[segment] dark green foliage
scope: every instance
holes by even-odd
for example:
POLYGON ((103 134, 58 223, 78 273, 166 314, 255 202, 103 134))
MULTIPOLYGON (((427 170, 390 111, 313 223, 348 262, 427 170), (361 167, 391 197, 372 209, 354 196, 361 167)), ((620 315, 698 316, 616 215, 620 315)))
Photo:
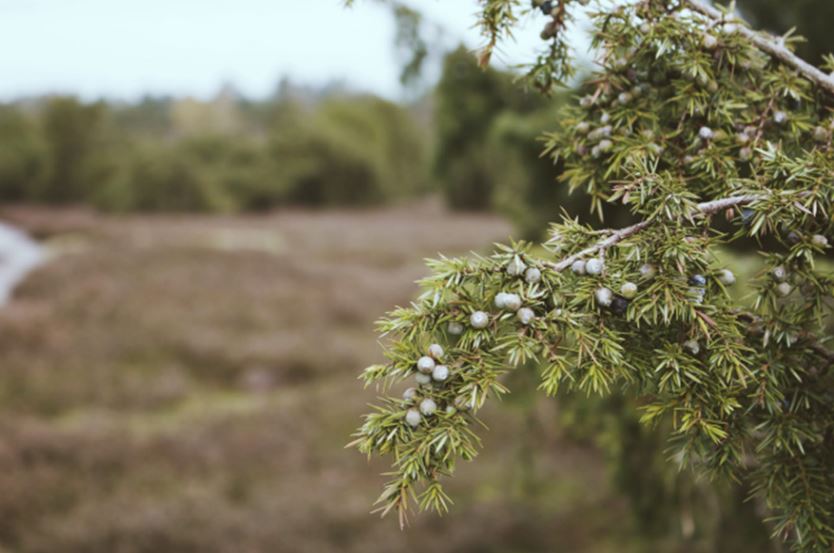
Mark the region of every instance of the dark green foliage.
POLYGON ((560 394, 560 420, 570 438, 584 444, 589 440, 605 454, 613 480, 628 499, 634 521, 643 535, 658 538, 670 535, 675 541, 701 545, 696 550, 729 552, 738 551, 772 551, 767 529, 756 512, 758 504, 746 500, 750 490, 699 477, 688 470, 682 471, 668 461, 666 437, 671 430, 668 423, 655 428, 639 423, 639 402, 632 397, 616 394, 606 397, 560 394))
MULTIPOLYGON (((569 188, 555 184, 563 170, 563 163, 544 157, 544 146, 541 136, 541 125, 558 125, 565 98, 555 98, 552 106, 527 113, 505 111, 495 119, 489 131, 487 142, 482 151, 487 163, 488 173, 495 182, 491 200, 493 208, 511 219, 519 236, 524 239, 537 240, 543 238, 548 224, 561 209, 577 214, 582 222, 599 225, 599 221, 590 212, 590 201, 586 195, 579 193, 571 194, 569 188)), ((606 222, 616 225, 624 225, 632 220, 626 209, 619 209, 608 212, 606 222)))
POLYGON ((490 160, 486 159, 484 151, 491 125, 500 114, 506 111, 522 113, 541 107, 545 102, 535 95, 526 93, 513 84, 511 75, 491 69, 482 70, 471 53, 462 46, 445 56, 442 75, 435 92, 435 127, 436 131, 434 166, 434 172, 449 205, 457 209, 485 209, 491 206, 493 193, 498 179, 492 174, 490 160))
POLYGON ((47 152, 43 137, 37 132, 31 118, 17 110, 4 107, 0 109, 0 142, 3 146, 0 150, 0 197, 14 201, 24 200, 34 190, 42 189, 47 170, 46 163, 47 152))
POLYGON ((46 147, 46 175, 40 186, 35 188, 31 195, 35 200, 50 203, 80 202, 85 196, 90 186, 94 186, 100 176, 106 162, 104 149, 108 146, 105 131, 106 106, 102 103, 84 104, 74 98, 57 97, 46 102, 42 116, 42 134, 46 147))
POLYGON ((492 197, 495 208, 510 217, 521 237, 527 239, 540 239, 559 206, 566 206, 571 200, 567 197, 565 187, 553 186, 560 173, 561 166, 542 159, 543 145, 539 139, 542 122, 557 120, 556 109, 551 108, 523 115, 506 111, 498 117, 490 130, 487 144, 484 150, 485 156, 490 164, 490 173, 498 183, 492 197))
POLYGON ((232 204, 227 192, 221 185, 221 176, 213 170, 213 166, 225 167, 224 159, 212 158, 209 162, 190 149, 199 149, 203 144, 158 145, 153 143, 134 144, 124 165, 104 185, 100 186, 92 200, 97 207, 110 211, 218 211, 229 210, 232 204))
POLYGON ((325 102, 316 113, 297 121, 274 134, 269 147, 269 154, 278 164, 276 171, 282 190, 289 202, 310 205, 359 205, 376 204, 412 196, 426 189, 424 151, 420 132, 406 113, 393 104, 376 98, 368 97, 348 100, 333 100, 325 102))

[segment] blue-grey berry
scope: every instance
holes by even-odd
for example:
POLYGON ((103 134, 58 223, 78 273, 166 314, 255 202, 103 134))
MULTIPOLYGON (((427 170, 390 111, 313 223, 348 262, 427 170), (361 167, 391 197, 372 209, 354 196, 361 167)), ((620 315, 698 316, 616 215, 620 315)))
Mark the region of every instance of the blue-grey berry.
POLYGON ((430 374, 434 369, 436 364, 434 359, 428 356, 423 356, 418 360, 417 365, 417 369, 422 373, 430 374))
POLYGON ((598 304, 604 307, 609 307, 613 300, 613 292, 609 289, 605 287, 600 287, 595 292, 595 297, 598 304))
POLYGON ((438 344, 431 344, 428 349, 428 353, 433 359, 437 360, 441 360, 444 355, 444 350, 442 346, 438 344))
POLYGON ((507 310, 512 311, 516 311, 522 306, 522 301, 520 297, 516 294, 506 294, 504 301, 504 306, 507 310))
POLYGON ((585 261, 581 260, 576 260, 571 266, 572 272, 578 275, 585 275, 585 269, 586 265, 585 261))
POLYGON ((777 292, 784 297, 789 296, 792 291, 792 286, 787 282, 781 282, 776 288, 777 292))
POLYGON ((538 268, 532 267, 527 269, 525 273, 525 281, 530 284, 538 283, 541 279, 541 272, 538 268))
POLYGON ((439 365, 435 367, 435 368, 432 374, 433 381, 442 382, 448 379, 449 375, 449 370, 447 366, 443 365, 439 365))
POLYGON ((698 341, 692 339, 684 342, 683 346, 686 351, 693 355, 697 355, 700 351, 700 345, 698 341))
POLYGON ((785 267, 780 265, 772 269, 771 274, 774 279, 778 282, 781 282, 787 279, 787 271, 785 267))
POLYGON ((420 413, 417 409, 410 409, 406 412, 405 419, 409 426, 414 427, 419 426, 422 420, 422 417, 420 413))
POLYGON ((516 314, 519 321, 522 325, 529 325, 535 318, 535 312, 531 309, 526 307, 518 310, 516 314))
POLYGON ((448 405, 445 410, 446 414, 449 415, 453 415, 457 413, 457 409, 453 406, 452 405, 448 405))
POLYGON ((518 276, 523 274, 526 269, 526 266, 519 256, 514 256, 512 260, 508 264, 506 268, 507 274, 514 276, 518 276))
POLYGON ((587 121, 582 121, 576 125, 575 129, 578 134, 583 134, 581 135, 587 134, 590 130, 590 125, 587 121))
POLYGON ((733 272, 727 269, 724 269, 720 271, 718 278, 721 283, 727 286, 732 285, 736 282, 736 278, 733 272))
POLYGON ((819 234, 815 234, 812 238, 812 243, 816 246, 822 248, 826 248, 829 246, 829 242, 826 236, 819 234))
POLYGON ((705 34, 702 40, 703 45, 706 49, 710 50, 715 49, 718 45, 718 39, 714 36, 710 34, 705 34))
POLYGON ((459 335, 463 333, 464 329, 463 325, 461 323, 454 321, 450 321, 447 326, 447 331, 452 335, 459 335))
POLYGON ((709 140, 714 137, 714 133, 712 129, 706 126, 702 126, 698 132, 699 137, 704 140, 709 140))
POLYGON ((776 124, 781 125, 785 123, 787 121, 788 117, 787 113, 783 111, 778 111, 774 113, 773 119, 776 124))
POLYGON ((476 311, 471 314, 470 319, 470 323, 473 328, 478 329, 483 329, 487 327, 489 323, 489 318, 488 314, 482 311, 476 311))
POLYGON ((690 277, 689 282, 694 286, 702 287, 706 286, 707 282, 706 278, 700 274, 695 274, 690 277))
POLYGON ((604 260, 597 258, 592 258, 585 263, 585 272, 590 275, 596 276, 602 274, 604 267, 604 260))
POLYGON ((420 385, 425 385, 430 384, 432 380, 431 375, 423 373, 417 373, 415 376, 415 381, 420 385))
POLYGON ((430 416, 434 414, 437 409, 437 405, 435 401, 430 398, 425 398, 420 404, 419 409, 422 414, 426 416, 430 416))
POLYGON ((403 393, 403 399, 407 401, 413 401, 417 396, 418 392, 416 388, 412 387, 406 389, 403 393))
POLYGON ((495 297, 494 302, 495 307, 499 309, 504 309, 506 306, 506 299, 508 294, 503 292, 499 292, 495 297))

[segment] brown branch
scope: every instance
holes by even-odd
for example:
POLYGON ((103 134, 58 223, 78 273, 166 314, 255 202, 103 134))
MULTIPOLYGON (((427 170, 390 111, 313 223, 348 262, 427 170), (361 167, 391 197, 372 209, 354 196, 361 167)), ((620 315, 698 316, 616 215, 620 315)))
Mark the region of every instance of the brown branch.
MULTIPOLYGON (((834 75, 829 75, 796 55, 783 45, 776 41, 760 33, 739 24, 738 32, 753 43, 756 47, 785 64, 794 68, 806 78, 826 90, 829 94, 834 94, 834 75)), ((684 0, 684 4, 692 10, 706 16, 715 21, 723 21, 726 16, 721 11, 698 0, 684 0)))
MULTIPOLYGON (((616 230, 612 230, 609 236, 587 248, 556 262, 551 262, 546 265, 553 271, 559 272, 571 266, 574 262, 601 252, 615 245, 625 239, 640 232, 653 223, 654 219, 648 219, 633 225, 616 230)), ((739 205, 750 203, 761 198, 761 195, 741 195, 715 200, 698 204, 697 209, 702 215, 708 215, 739 205)))

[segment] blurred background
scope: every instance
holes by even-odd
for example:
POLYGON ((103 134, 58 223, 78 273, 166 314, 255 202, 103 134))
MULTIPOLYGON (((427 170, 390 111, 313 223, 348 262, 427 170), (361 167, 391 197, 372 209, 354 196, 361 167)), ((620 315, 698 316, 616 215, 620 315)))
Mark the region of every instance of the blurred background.
MULTIPOLYGON (((336 0, 0 0, 0 280, 0 552, 391 552, 429 550, 440 552, 645 552, 780 551, 760 522, 761 506, 745 500, 747 490, 700 481, 665 464, 662 432, 640 428, 628 397, 546 399, 536 392, 535 366, 513 374, 510 399, 485 411, 484 453, 449 485, 457 503, 447 517, 419 516, 407 531, 369 514, 387 465, 342 448, 374 395, 356 380, 361 369, 380 358, 372 321, 414 295, 425 257, 488 250, 493 241, 540 237, 562 207, 585 218, 588 205, 555 183, 561 169, 541 157, 540 132, 558 128, 558 109, 572 94, 545 99, 514 85, 514 66, 535 54, 541 18, 526 16, 516 39, 482 72, 471 54, 479 44, 474 1, 415 0, 397 8, 366 0, 347 10, 336 0)), ((781 33, 793 26, 809 38, 801 53, 814 61, 834 48, 834 4, 829 0, 743 0, 738 9, 757 24, 781 33)), ((581 20, 573 38, 580 57, 589 58, 581 20)), ((734 256, 740 275, 753 270, 742 256, 734 256)))

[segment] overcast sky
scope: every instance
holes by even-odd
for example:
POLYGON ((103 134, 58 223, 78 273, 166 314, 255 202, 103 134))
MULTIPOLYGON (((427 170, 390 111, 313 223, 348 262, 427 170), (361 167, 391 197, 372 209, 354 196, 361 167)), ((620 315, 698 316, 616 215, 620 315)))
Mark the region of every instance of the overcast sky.
MULTIPOLYGON (((392 46, 394 29, 390 14, 371 0, 356 0, 356 7, 344 10, 340 0, 0 0, 0 99, 55 92, 79 94, 87 98, 105 97, 128 99, 147 93, 210 97, 224 81, 233 83, 246 95, 258 97, 271 93, 279 79, 285 75, 300 83, 319 85, 340 79, 355 88, 369 90, 397 99, 402 93, 397 79, 399 67, 392 46)), ((480 42, 477 30, 472 28, 477 0, 412 0, 412 4, 445 30, 442 42, 452 46, 461 40, 474 49, 480 42)), ((499 59, 508 65, 529 59, 540 43, 537 34, 545 20, 540 17, 526 21, 514 44, 503 51, 499 59)))

